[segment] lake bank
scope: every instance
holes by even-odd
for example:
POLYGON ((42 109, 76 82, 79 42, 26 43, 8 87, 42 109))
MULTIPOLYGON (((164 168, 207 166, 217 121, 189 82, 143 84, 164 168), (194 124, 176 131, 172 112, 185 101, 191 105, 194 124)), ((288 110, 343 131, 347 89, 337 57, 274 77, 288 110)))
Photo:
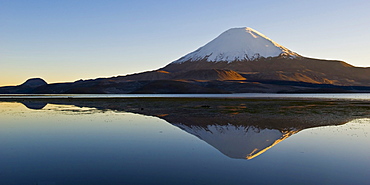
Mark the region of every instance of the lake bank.
POLYGON ((308 94, 284 94, 262 93, 239 93, 237 94, 0 94, 0 99, 63 99, 108 99, 143 98, 219 98, 234 99, 232 98, 245 99, 263 98, 272 99, 290 99, 294 98, 301 99, 330 99, 361 100, 370 100, 370 93, 326 93, 320 94, 316 93, 308 94))

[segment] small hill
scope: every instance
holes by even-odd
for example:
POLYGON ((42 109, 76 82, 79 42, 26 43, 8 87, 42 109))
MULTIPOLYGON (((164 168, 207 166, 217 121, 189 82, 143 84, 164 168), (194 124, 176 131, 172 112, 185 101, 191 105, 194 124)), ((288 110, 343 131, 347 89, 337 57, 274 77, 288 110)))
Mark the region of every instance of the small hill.
POLYGON ((22 94, 33 93, 34 90, 40 87, 46 86, 48 84, 43 79, 39 78, 32 78, 30 79, 29 79, 22 84, 17 86, 10 86, 0 87, 0 94, 22 94))
POLYGON ((32 88, 41 87, 39 86, 47 85, 47 84, 43 79, 39 78, 33 78, 29 79, 25 82, 22 84, 20 85, 22 86, 26 86, 32 88))

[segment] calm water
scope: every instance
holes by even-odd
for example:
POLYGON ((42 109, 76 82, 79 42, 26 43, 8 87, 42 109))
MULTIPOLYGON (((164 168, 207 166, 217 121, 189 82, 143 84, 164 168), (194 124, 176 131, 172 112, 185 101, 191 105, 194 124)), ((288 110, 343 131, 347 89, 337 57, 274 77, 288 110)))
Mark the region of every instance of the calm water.
POLYGON ((150 102, 119 99, 110 101, 101 100, 96 102, 80 101, 39 100, 35 101, 0 101, 0 184, 136 184, 370 184, 370 103, 366 101, 348 104, 344 102, 335 103, 304 102, 295 101, 289 102, 256 102, 239 100, 202 102, 192 101, 172 103, 161 100, 150 102))

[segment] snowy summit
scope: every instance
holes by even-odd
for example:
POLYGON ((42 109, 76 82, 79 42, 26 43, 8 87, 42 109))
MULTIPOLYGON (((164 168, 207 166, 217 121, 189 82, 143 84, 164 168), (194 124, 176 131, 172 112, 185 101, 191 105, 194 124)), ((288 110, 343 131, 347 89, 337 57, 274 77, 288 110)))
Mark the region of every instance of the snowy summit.
POLYGON ((254 60, 263 57, 265 58, 270 57, 276 57, 281 55, 294 57, 299 55, 282 46, 255 30, 247 27, 241 28, 233 28, 228 30, 224 32, 216 38, 208 43, 202 47, 193 52, 188 54, 172 63, 182 63, 188 61, 197 61, 205 59, 210 62, 214 62, 225 61, 229 62, 241 60, 254 60))

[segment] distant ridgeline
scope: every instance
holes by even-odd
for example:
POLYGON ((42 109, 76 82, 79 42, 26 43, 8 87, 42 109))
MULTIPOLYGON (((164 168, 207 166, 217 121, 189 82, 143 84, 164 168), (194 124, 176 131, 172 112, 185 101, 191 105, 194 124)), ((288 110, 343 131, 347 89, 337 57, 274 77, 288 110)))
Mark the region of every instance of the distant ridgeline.
POLYGON ((342 61, 323 60, 304 57, 278 44, 264 35, 250 28, 234 28, 226 31, 216 38, 205 45, 160 69, 146 72, 116 77, 87 80, 81 80, 69 83, 61 83, 47 84, 43 79, 31 79, 18 86, 0 87, 0 94, 25 94, 29 93, 40 94, 68 94, 73 93, 77 94, 134 93, 298 93, 317 92, 322 93, 333 92, 337 93, 370 92, 370 68, 355 67, 342 61))

